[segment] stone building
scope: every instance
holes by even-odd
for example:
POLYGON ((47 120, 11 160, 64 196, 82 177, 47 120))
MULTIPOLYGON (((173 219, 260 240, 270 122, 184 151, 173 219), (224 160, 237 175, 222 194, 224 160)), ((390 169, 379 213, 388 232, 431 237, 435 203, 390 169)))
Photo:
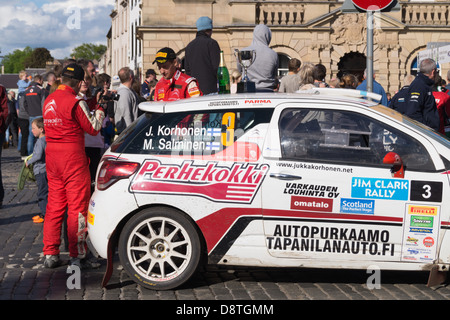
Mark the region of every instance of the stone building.
MULTIPOLYGON (((263 23, 270 27, 272 34, 271 46, 279 55, 279 75, 286 73, 288 60, 295 57, 303 62, 321 63, 326 66, 328 73, 327 80, 349 72, 360 75, 366 67, 367 42, 366 13, 343 13, 341 9, 344 2, 337 0, 153 0, 140 0, 140 24, 135 27, 135 34, 129 36, 137 37, 142 47, 142 57, 141 72, 149 68, 156 68, 152 63, 158 49, 168 46, 174 49, 180 58, 184 58, 184 52, 187 45, 196 35, 195 21, 201 16, 210 16, 214 22, 213 38, 217 40, 225 55, 226 64, 230 70, 237 66, 233 50, 244 48, 252 42, 252 35, 255 25, 263 23)), ((400 87, 404 76, 416 72, 416 58, 418 52, 432 46, 450 43, 449 14, 450 1, 399 1, 400 10, 375 14, 373 63, 376 79, 389 92, 395 92, 400 87)), ((112 54, 123 61, 111 63, 117 68, 133 60, 128 49, 120 49, 113 39, 112 54), (125 51, 128 53, 128 61, 124 62, 125 51)), ((119 1, 111 16, 117 16, 126 9, 128 1, 119 1)), ((442 75, 446 75, 448 66, 440 65, 442 75)), ((116 42, 120 42, 120 35, 125 34, 118 32, 116 42)), ((114 38, 115 30, 113 21, 112 32, 114 38)), ((113 68, 112 73, 118 70, 113 68)))

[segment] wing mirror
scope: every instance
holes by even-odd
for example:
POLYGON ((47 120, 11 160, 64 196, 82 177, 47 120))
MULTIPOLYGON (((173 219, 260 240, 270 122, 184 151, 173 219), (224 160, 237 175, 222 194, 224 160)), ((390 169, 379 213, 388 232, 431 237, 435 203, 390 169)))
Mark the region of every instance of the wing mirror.
POLYGON ((390 153, 387 153, 383 160, 384 165, 385 164, 392 164, 391 172, 393 177, 400 178, 404 178, 404 166, 401 158, 397 153, 393 152, 388 152, 390 153))

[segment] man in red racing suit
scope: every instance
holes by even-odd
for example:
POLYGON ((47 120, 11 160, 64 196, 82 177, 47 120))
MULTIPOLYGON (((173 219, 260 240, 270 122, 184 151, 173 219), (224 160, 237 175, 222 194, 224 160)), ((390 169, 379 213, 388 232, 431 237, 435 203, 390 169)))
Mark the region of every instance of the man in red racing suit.
POLYGON ((77 96, 84 78, 84 71, 82 67, 76 64, 70 64, 63 71, 62 85, 44 101, 43 114, 47 145, 46 152, 46 166, 49 188, 47 212, 44 224, 44 232, 43 239, 44 245, 43 252, 45 256, 44 267, 53 268, 60 264, 59 255, 59 248, 61 241, 61 229, 65 211, 67 207, 67 231, 71 264, 80 264, 80 259, 85 258, 87 253, 86 239, 86 219, 90 194, 90 176, 88 160, 85 152, 84 133, 95 135, 100 131, 105 112, 99 108, 92 116, 86 102, 77 96))
POLYGON ((154 101, 171 101, 193 97, 202 95, 196 79, 183 73, 177 69, 176 54, 171 48, 166 47, 158 51, 153 64, 156 62, 162 77, 156 85, 154 93, 154 101))

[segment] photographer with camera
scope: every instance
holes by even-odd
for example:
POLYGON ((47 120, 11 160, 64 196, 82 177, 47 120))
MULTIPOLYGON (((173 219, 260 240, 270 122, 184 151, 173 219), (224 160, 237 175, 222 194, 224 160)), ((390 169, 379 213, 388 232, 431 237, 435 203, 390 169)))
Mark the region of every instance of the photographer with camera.
MULTIPOLYGON (((91 180, 91 193, 94 187, 96 170, 101 158, 104 147, 104 139, 101 133, 94 136, 89 134, 90 133, 85 133, 85 152, 89 159, 89 168, 91 180)), ((97 103, 98 101, 96 95, 91 91, 92 85, 93 80, 87 69, 88 68, 83 68, 84 72, 84 81, 82 81, 81 87, 78 95, 81 99, 85 100, 92 114, 97 108, 97 103)), ((101 108, 104 110, 106 108, 101 108)), ((95 92, 95 88, 93 91, 95 92)))
POLYGON ((120 86, 117 90, 117 94, 119 95, 114 113, 114 120, 116 131, 117 136, 138 117, 138 106, 139 100, 136 93, 132 88, 133 83, 134 79, 134 73, 129 67, 124 67, 119 70, 118 75, 121 82, 120 86))
POLYGON ((111 83, 111 76, 105 73, 97 75, 97 86, 95 89, 97 99, 99 104, 101 104, 104 109, 106 114, 102 130, 102 134, 104 138, 105 145, 105 149, 109 147, 113 141, 114 135, 114 113, 115 101, 117 101, 119 97, 115 90, 109 90, 111 83))

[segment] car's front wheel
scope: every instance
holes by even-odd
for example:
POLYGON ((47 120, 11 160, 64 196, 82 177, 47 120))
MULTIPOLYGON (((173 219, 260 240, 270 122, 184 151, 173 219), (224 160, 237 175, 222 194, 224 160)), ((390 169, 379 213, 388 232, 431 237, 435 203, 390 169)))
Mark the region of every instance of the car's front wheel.
POLYGON ((124 227, 121 233, 118 247, 120 260, 127 273, 139 284, 147 288, 158 290, 166 290, 175 288, 186 282, 194 273, 199 265, 201 254, 201 242, 197 231, 191 220, 181 212, 170 208, 156 207, 143 210, 130 219, 124 227))

